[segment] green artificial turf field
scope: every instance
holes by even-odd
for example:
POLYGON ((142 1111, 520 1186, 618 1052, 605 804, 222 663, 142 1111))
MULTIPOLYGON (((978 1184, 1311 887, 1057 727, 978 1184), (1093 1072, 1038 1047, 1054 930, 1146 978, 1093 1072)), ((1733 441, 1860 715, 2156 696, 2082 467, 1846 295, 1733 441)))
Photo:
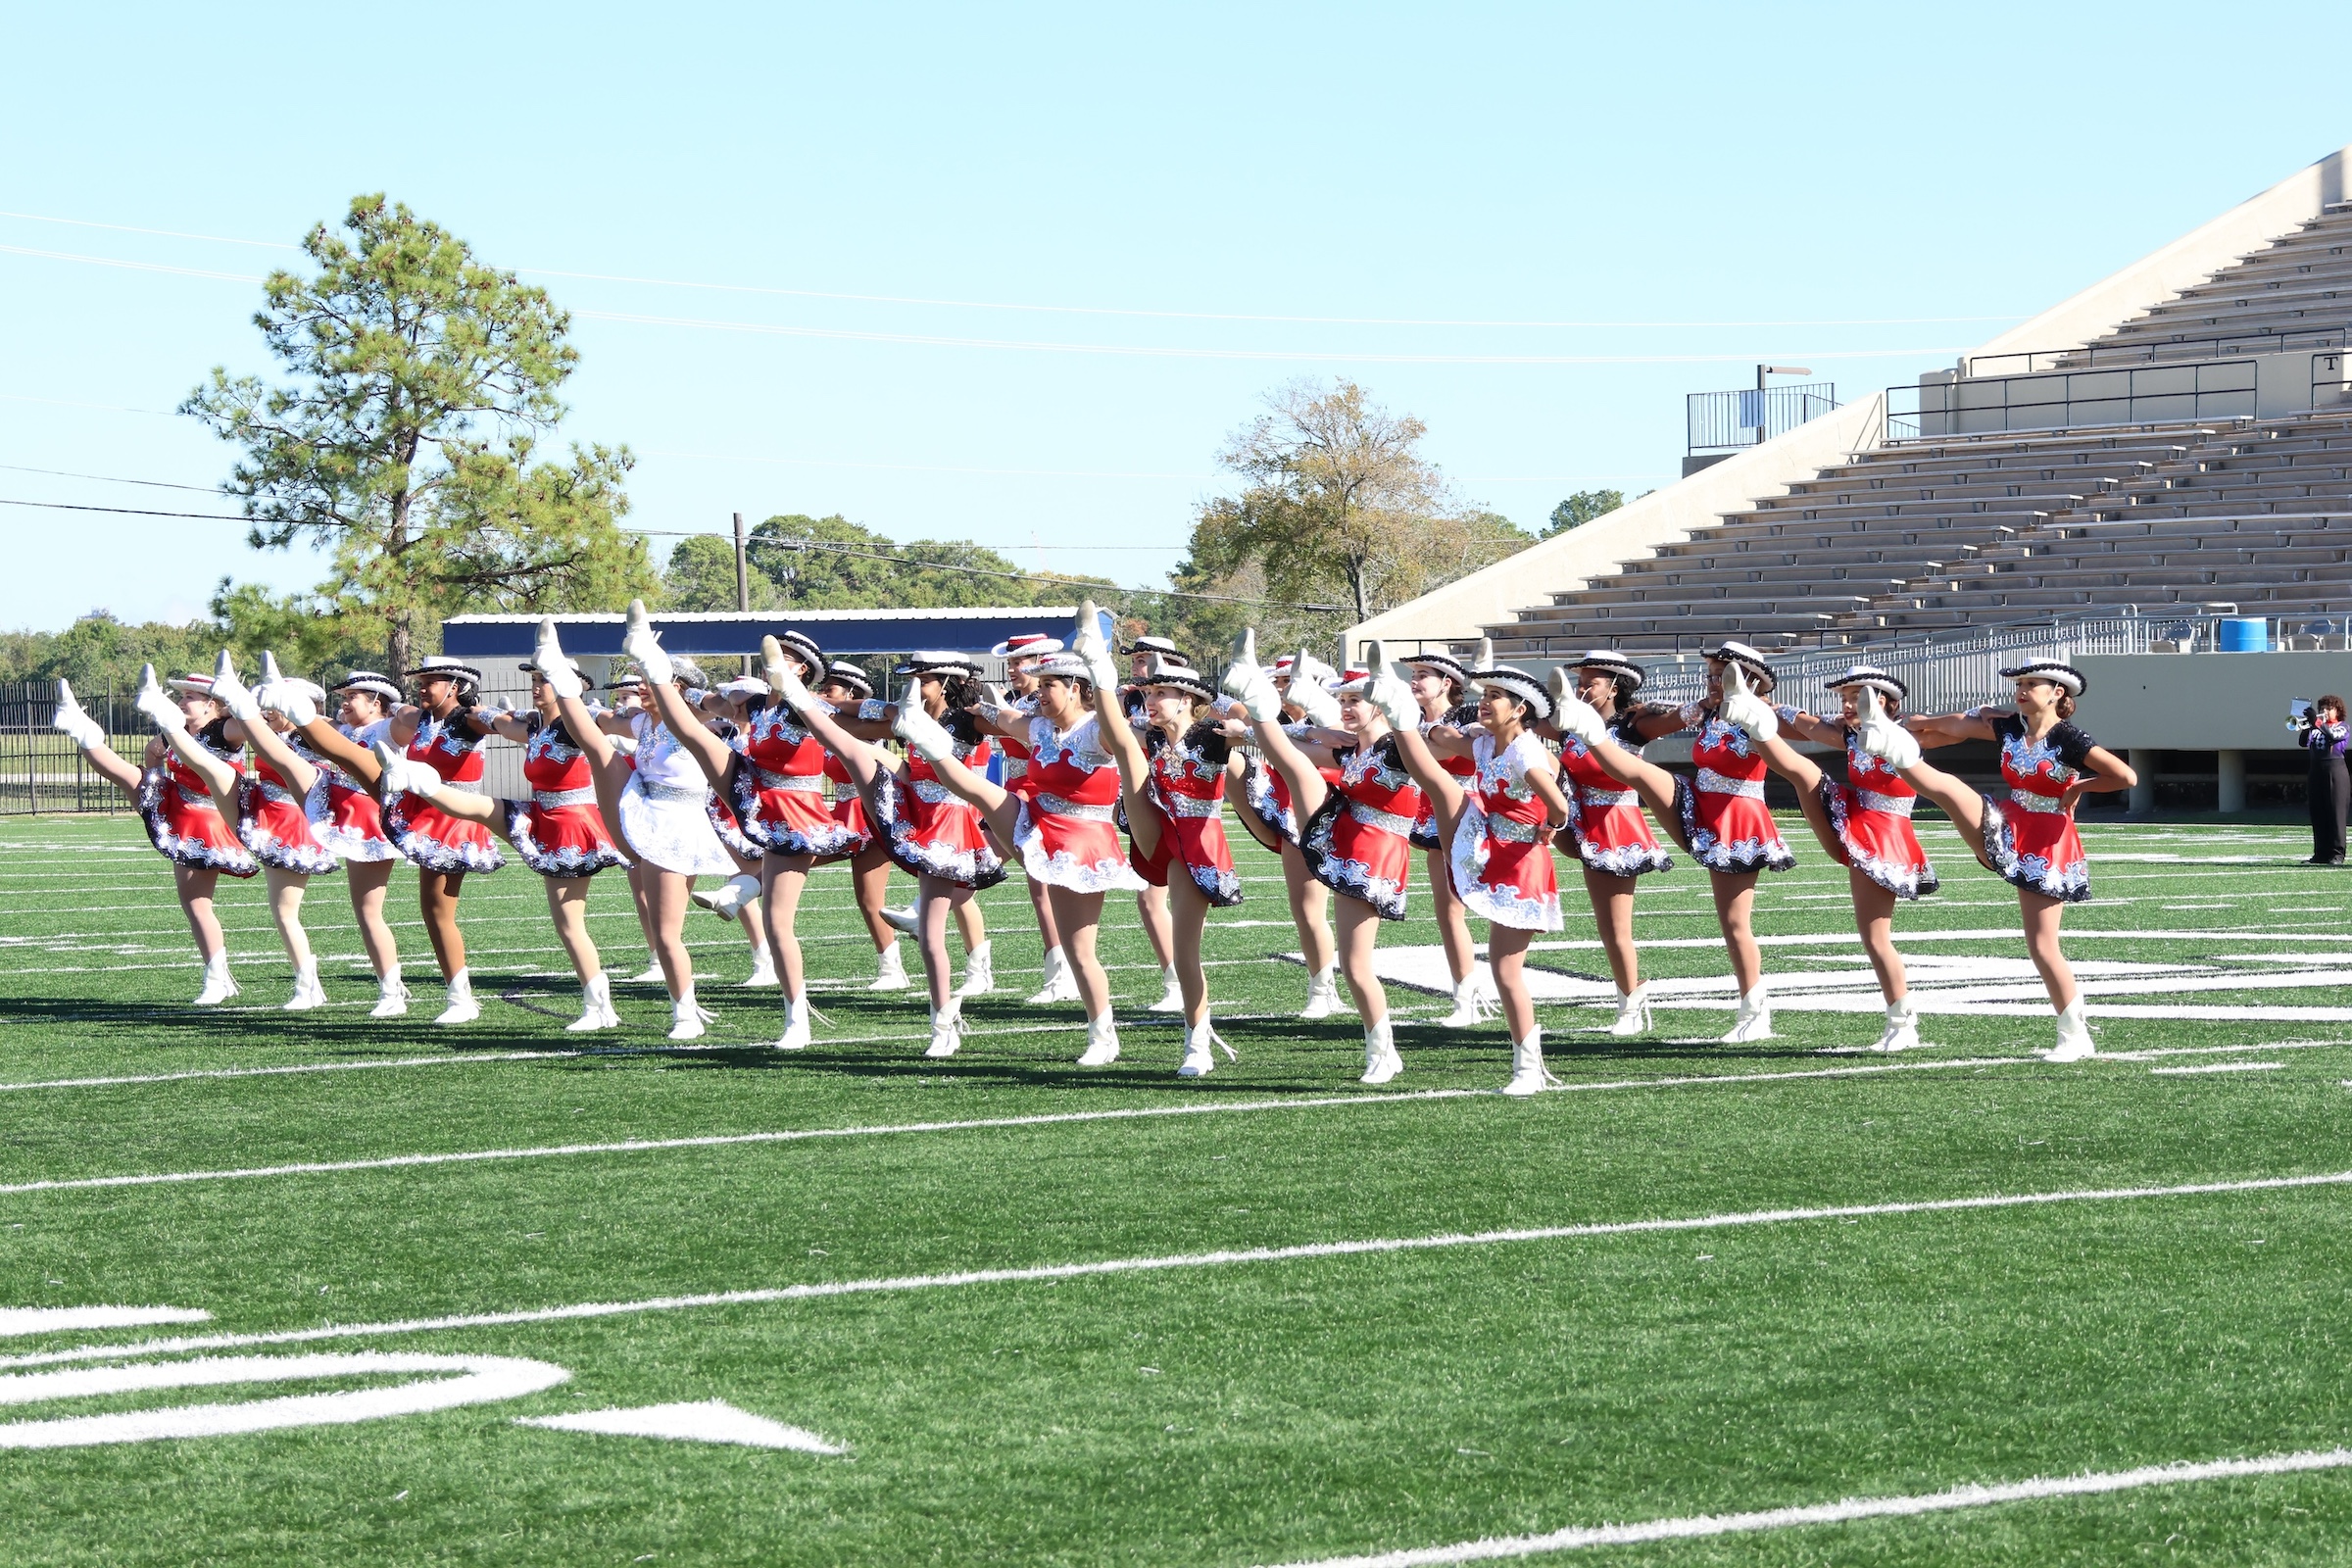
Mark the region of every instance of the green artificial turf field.
MULTIPOLYGON (((823 1023, 808 1053, 776 1054, 777 994, 734 990, 749 961, 735 929, 698 912, 688 930, 718 1025, 697 1049, 667 1049, 659 988, 616 986, 625 1032, 567 1036, 577 997, 526 869, 472 880, 463 902, 483 1021, 441 1031, 429 981, 409 1020, 380 1025, 338 878, 315 883, 308 915, 333 1007, 282 1014, 288 977, 257 885, 223 894, 243 997, 218 1011, 187 1007, 198 977, 164 864, 124 816, 0 822, 0 1421, 44 1423, 278 1399, 474 1397, 445 1409, 222 1436, 32 1448, 0 1426, 0 1562, 15 1563, 1287 1563, 1421 1550, 1611 1525, 1643 1527, 1552 1560, 1673 1563, 2352 1561, 2352 1189, 2249 1183, 2352 1172, 2352 879, 2293 865, 2309 837, 2260 825, 2090 827, 2096 900, 2066 919, 2103 1057, 2057 1067, 2031 1055, 2052 1033, 2005 888, 1924 822, 1945 891, 1897 914, 1928 1045, 1894 1058, 1862 1053, 1881 1025, 1839 870, 1787 818, 1803 863, 1758 899, 1781 1038, 1725 1048, 1732 997, 1702 876, 1687 865, 1644 883, 1638 927, 1663 1004, 1651 1038, 1610 1040, 1592 1003, 1541 1008, 1561 1092, 1511 1102, 1503 1029, 1437 1030, 1442 998, 1392 986, 1405 1075, 1366 1091, 1353 1017, 1307 1024, 1277 864, 1240 838, 1250 902, 1210 921, 1211 992, 1241 1060, 1179 1082, 1177 1027, 1140 1012, 1159 984, 1130 902, 1114 899, 1103 952, 1122 999, 1124 1058, 1081 1072, 1078 1007, 1027 1008, 1040 948, 1017 885, 986 898, 1001 978, 957 1059, 926 1062, 922 994, 865 995, 872 962, 840 871, 819 872, 801 916, 823 1023), (517 1423, 713 1400, 801 1434, 771 1448, 517 1423), (2174 1463, 2318 1454, 2266 1471, 2026 1486, 2174 1463), (64 1329, 20 1310, 107 1304, 210 1319, 64 1329), (198 1353, 238 1386, 169 1387, 198 1353)), ((1568 996, 1606 971, 1573 882, 1561 941, 1536 956, 1568 996)), ((646 961, 622 883, 601 878, 592 922, 616 976, 646 961)), ((405 873, 391 899, 412 978, 432 973, 405 873)), ((1422 890, 1388 949, 1435 944, 1422 890)))

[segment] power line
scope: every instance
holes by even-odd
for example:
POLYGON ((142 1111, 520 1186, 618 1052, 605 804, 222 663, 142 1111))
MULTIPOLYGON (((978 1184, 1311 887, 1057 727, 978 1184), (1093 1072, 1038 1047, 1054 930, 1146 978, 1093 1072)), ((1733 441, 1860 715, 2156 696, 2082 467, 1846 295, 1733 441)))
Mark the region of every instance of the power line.
POLYGON ((254 520, 247 517, 212 514, 122 508, 0 498, 0 505, 52 510, 227 521, 244 523, 254 520))
POLYGON ((216 495, 220 493, 216 487, 203 486, 59 470, 16 465, 0 464, 0 469, 121 484, 172 489, 216 495))

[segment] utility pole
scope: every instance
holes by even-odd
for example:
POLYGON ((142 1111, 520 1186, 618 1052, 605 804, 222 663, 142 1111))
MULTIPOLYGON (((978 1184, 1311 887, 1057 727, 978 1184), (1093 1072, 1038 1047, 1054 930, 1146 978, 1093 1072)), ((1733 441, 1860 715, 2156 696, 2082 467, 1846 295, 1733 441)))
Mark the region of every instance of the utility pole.
MULTIPOLYGON (((748 612, 750 609, 748 563, 748 547, 743 515, 739 511, 732 514, 737 608, 740 612, 748 612)), ((748 676, 753 671, 753 660, 748 652, 742 656, 741 673, 748 676)))

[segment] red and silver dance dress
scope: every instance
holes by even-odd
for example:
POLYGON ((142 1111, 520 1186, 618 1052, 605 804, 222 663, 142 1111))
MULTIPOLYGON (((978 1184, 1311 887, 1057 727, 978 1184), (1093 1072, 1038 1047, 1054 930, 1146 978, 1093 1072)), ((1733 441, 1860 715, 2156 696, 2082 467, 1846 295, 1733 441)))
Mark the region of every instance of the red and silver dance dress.
POLYGON ((824 856, 851 854, 863 846, 865 836, 837 818, 826 803, 825 749, 784 702, 775 702, 758 711, 734 743, 740 759, 730 775, 732 807, 747 838, 775 854, 824 856))
POLYGON ((1695 729, 1691 760, 1696 769, 1695 778, 1677 780, 1677 806, 1695 859, 1709 870, 1730 873, 1791 869, 1796 862, 1764 803, 1766 762, 1743 730, 1723 720, 1715 711, 1694 703, 1684 706, 1681 714, 1686 729, 1695 729))
POLYGON ((856 834, 858 850, 862 850, 871 841, 871 830, 861 798, 847 767, 840 759, 828 752, 824 760, 823 772, 832 792, 831 815, 838 824, 856 834))
MULTIPOLYGON (((333 850, 317 836, 308 810, 308 797, 300 794, 257 752, 252 770, 239 779, 237 836, 264 866, 311 876, 334 871, 339 863, 333 850)), ((294 735, 283 737, 291 750, 316 767, 318 762, 294 735)))
POLYGON ((2087 772, 2087 757, 2097 742, 2072 722, 2062 720, 2038 742, 2028 737, 2022 717, 2006 713, 1989 719, 2000 747, 2001 769, 2009 790, 2006 803, 1984 795, 1984 836, 1990 868, 2017 887, 2064 902, 2086 902, 2090 896, 2088 864, 2072 812, 2062 802, 2065 789, 2087 772))
POLYGON ((1131 845, 1129 862, 1150 885, 1167 886, 1172 861, 1179 859, 1195 885, 1212 906, 1229 907, 1242 904, 1244 895, 1223 826, 1222 811, 1230 746, 1217 721, 1205 720, 1192 725, 1180 740, 1172 740, 1155 728, 1142 732, 1151 763, 1150 791, 1163 820, 1156 853, 1147 858, 1131 845))
POLYGON ((1498 751, 1492 736, 1482 731, 1473 735, 1473 777, 1452 841, 1450 859, 1453 888, 1470 913, 1507 927, 1544 931, 1561 930, 1562 919, 1556 872, 1549 846, 1539 835, 1549 809, 1529 781, 1533 775, 1554 773, 1554 760, 1539 739, 1526 731, 1498 751))
MULTIPOLYGON (((451 817, 427 802, 396 791, 384 800, 384 819, 391 837, 406 858, 421 869, 443 872, 496 871, 506 862, 487 824, 451 817)), ((462 710, 447 721, 424 716, 406 751, 407 759, 430 764, 448 787, 465 788, 478 783, 483 775, 482 737, 473 731, 469 715, 462 710)))
POLYGON ((1917 838, 1911 821, 1917 792, 1880 758, 1862 749, 1851 726, 1842 726, 1848 768, 1848 781, 1842 784, 1824 773, 1817 790, 1843 849, 1844 862, 1900 899, 1914 899, 1936 891, 1940 882, 1917 838))
MULTIPOLYGON (((330 851, 345 860, 374 862, 398 859, 402 854, 389 835, 378 801, 368 789, 328 760, 313 759, 320 776, 306 805, 315 837, 330 851)), ((338 724, 337 730, 365 750, 389 729, 389 719, 378 719, 356 729, 338 724)))
POLYGON ((1021 803, 1013 840, 1028 875, 1036 881, 1081 892, 1140 890, 1148 884, 1129 866, 1117 825, 1120 783, 1115 761, 1102 745, 1096 717, 1089 715, 1064 734, 1056 734, 1051 721, 1039 715, 1031 718, 1027 742, 1030 757, 1027 768, 1011 788, 1021 803))
POLYGON ((748 766, 740 753, 741 728, 727 718, 713 718, 709 721, 710 728, 737 754, 729 768, 729 788, 709 790, 706 801, 706 813, 722 846, 740 861, 759 862, 764 852, 764 845, 747 832, 732 803, 732 781, 748 766))
POLYGON ((507 833, 526 866, 547 877, 585 878, 605 869, 630 863, 610 836, 597 803, 591 763, 564 723, 533 712, 524 720, 529 731, 524 744, 523 773, 533 792, 529 799, 500 801, 507 833))
MULTIPOLYGON (((1414 846, 1426 850, 1443 849, 1436 820, 1434 804, 1425 795, 1422 808, 1409 835, 1414 846)), ((1478 704, 1464 702, 1437 719, 1424 718, 1421 727, 1425 735, 1432 727, 1443 726, 1464 731, 1478 722, 1478 704)), ((1458 780, 1468 780, 1477 772, 1476 764, 1468 758, 1450 755, 1437 755, 1436 759, 1441 768, 1458 780)))
MULTIPOLYGON (((168 750, 164 761, 144 771, 135 807, 155 849, 174 863, 214 870, 240 878, 255 876, 261 866, 230 824, 223 818, 202 778, 168 750)), ((242 771, 242 751, 228 745, 225 734, 226 719, 219 719, 192 734, 197 743, 233 768, 242 771)))
MULTIPOLYGON (((1296 847, 1300 841, 1300 832, 1287 780, 1253 751, 1247 753, 1243 785, 1245 802, 1255 816, 1288 844, 1296 847)), ((1297 743, 1317 730, 1310 724, 1299 722, 1281 725, 1284 733, 1297 743)), ((1325 767, 1317 769, 1328 784, 1336 785, 1340 775, 1336 768, 1325 767)))
MULTIPOLYGON (((893 860, 912 876, 937 878, 962 886, 985 889, 1004 879, 1005 863, 985 832, 979 809, 953 794, 938 778, 930 762, 918 755, 909 757, 903 770, 877 769, 866 813, 893 860)), ((976 773, 984 773, 993 756, 991 746, 967 712, 953 711, 944 718, 957 760, 976 773)))
POLYGON ((1384 920, 1406 918, 1406 892, 1412 856, 1409 832, 1422 805, 1422 793, 1399 759, 1396 738, 1386 734, 1368 748, 1346 748, 1324 803, 1302 827, 1298 846, 1309 871, 1333 890, 1371 906, 1384 920))
MULTIPOLYGON (((1653 836, 1639 794, 1606 772, 1584 742, 1566 736, 1560 755, 1562 782, 1573 808, 1569 828, 1574 849, 1583 865, 1602 874, 1630 877, 1673 868, 1672 856, 1653 836)), ((1612 741, 1638 756, 1644 744, 1636 713, 1626 712, 1608 721, 1612 741)))

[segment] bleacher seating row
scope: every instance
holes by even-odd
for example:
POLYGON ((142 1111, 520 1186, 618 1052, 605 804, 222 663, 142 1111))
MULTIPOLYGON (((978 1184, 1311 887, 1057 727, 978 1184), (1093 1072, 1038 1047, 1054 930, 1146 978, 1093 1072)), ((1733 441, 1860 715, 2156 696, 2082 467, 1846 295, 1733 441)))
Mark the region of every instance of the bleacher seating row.
POLYGON ((2336 203, 2299 227, 2175 297, 2097 339, 2083 356, 2060 358, 2049 368, 2117 363, 2117 351, 2137 351, 2138 357, 2158 361, 2215 357, 2217 351, 2230 355, 2271 352, 2277 348, 2305 346, 2315 334, 2335 334, 2335 344, 2352 313, 2352 203, 2336 203), (2275 335, 2282 341, 2266 346, 2265 335, 2275 335))

